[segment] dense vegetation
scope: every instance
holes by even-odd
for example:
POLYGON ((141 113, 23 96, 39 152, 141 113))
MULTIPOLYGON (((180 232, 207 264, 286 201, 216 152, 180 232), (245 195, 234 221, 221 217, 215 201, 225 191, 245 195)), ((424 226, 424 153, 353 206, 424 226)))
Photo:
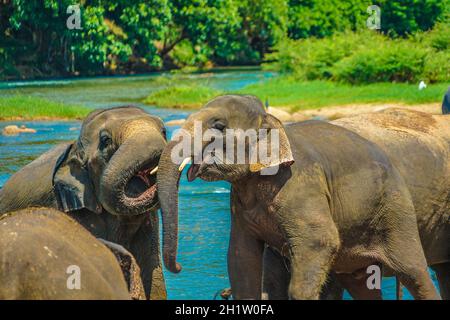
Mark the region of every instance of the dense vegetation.
POLYGON ((296 40, 286 40, 277 45, 277 51, 268 55, 267 58, 273 61, 266 66, 284 73, 292 74, 298 80, 333 80, 355 84, 379 82, 417 82, 421 80, 429 83, 450 81, 450 24, 438 23, 433 30, 426 32, 419 32, 407 38, 400 38, 392 39, 381 34, 368 31, 338 33, 324 39, 311 38, 296 40))
POLYGON ((0 120, 40 120, 63 119, 82 119, 92 110, 87 107, 72 105, 31 96, 14 95, 12 96, 0 96, 0 120))
MULTIPOLYGON (((284 49, 290 47, 300 49, 317 42, 316 38, 326 38, 342 32, 366 30, 367 7, 373 4, 380 5, 382 12, 381 32, 392 38, 403 38, 416 32, 430 30, 438 21, 446 20, 450 0, 208 0, 80 0, 81 18, 81 29, 68 29, 66 25, 67 19, 72 17, 73 11, 67 11, 68 6, 77 3, 72 0, 2 0, 0 4, 0 78, 57 76, 64 75, 82 75, 141 72, 160 69, 189 67, 204 68, 216 65, 230 65, 259 64, 267 53, 280 49, 279 56, 269 55, 268 59, 286 59, 284 49)), ((381 70, 363 81, 396 80, 411 80, 421 73, 431 74, 434 81, 440 81, 441 73, 436 69, 447 57, 448 51, 437 49, 433 52, 421 47, 408 55, 406 63, 422 60, 427 65, 419 70, 407 71, 408 75, 397 79, 397 74, 388 77, 380 76, 386 70, 381 70), (432 61, 428 62, 431 53, 432 61)), ((352 82, 360 82, 351 66, 372 57, 374 45, 361 51, 361 56, 356 57, 346 53, 333 72, 329 71, 329 66, 313 72, 326 72, 325 78, 343 79, 352 82)), ((384 50, 388 58, 399 49, 405 52, 409 50, 401 39, 396 41, 392 49, 386 39, 384 50)), ((300 57, 304 65, 317 60, 305 61, 300 57)), ((349 41, 360 41, 351 38, 356 36, 349 35, 349 41)))

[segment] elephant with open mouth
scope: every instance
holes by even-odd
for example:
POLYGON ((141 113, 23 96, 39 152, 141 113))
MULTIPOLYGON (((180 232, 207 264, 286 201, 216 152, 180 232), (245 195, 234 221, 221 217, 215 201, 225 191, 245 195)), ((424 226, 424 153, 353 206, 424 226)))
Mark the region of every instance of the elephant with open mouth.
POLYGON ((160 156, 166 144, 164 123, 158 118, 150 115, 140 108, 126 106, 93 111, 84 120, 78 140, 70 143, 65 143, 57 146, 33 161, 11 177, 0 191, 0 214, 28 207, 51 207, 66 212, 97 237, 121 245, 133 254, 141 270, 141 275, 147 297, 153 299, 166 299, 166 293, 159 248, 159 230, 157 212, 159 206, 156 184, 156 173, 160 156))
MULTIPOLYGON (((380 265, 397 277, 416 299, 440 299, 427 270, 427 264, 435 266, 443 295, 448 296, 450 253, 449 243, 450 175, 450 118, 413 112, 386 113, 357 118, 360 127, 371 128, 373 132, 359 135, 352 130, 351 119, 336 125, 322 121, 308 121, 285 125, 265 111, 261 101, 251 96, 225 95, 211 100, 199 111, 191 115, 181 129, 195 138, 195 130, 199 123, 202 130, 212 130, 225 137, 217 144, 217 139, 201 139, 200 148, 193 146, 185 161, 177 162, 183 135, 178 135, 170 141, 161 156, 157 179, 163 222, 163 261, 171 272, 179 272, 182 268, 177 262, 178 204, 178 187, 181 171, 188 161, 194 160, 187 173, 189 181, 199 178, 207 181, 224 180, 231 183, 231 228, 228 255, 228 270, 233 296, 237 299, 261 299, 264 273, 274 271, 289 275, 285 289, 285 297, 293 299, 319 299, 328 275, 336 273, 337 277, 357 274, 373 265, 380 265), (223 156, 230 148, 227 133, 229 129, 246 131, 250 129, 278 132, 278 156, 256 161, 229 163, 223 156), (267 247, 288 261, 288 269, 281 263, 271 264, 265 261, 264 252, 267 247), (196 152, 204 154, 203 161, 195 161, 196 152), (369 139, 373 134, 374 141, 385 141, 379 145, 369 139), (210 147, 214 143, 222 152, 210 147), (422 243, 426 246, 427 253, 423 252, 422 243)), ((249 139, 245 140, 246 149, 256 143, 268 150, 273 139, 259 133, 256 142, 249 139)))

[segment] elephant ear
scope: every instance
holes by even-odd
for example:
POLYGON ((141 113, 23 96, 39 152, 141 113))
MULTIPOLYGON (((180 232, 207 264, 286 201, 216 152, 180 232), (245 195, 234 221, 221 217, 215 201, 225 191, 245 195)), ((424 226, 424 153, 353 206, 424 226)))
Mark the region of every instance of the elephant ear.
POLYGON ((53 184, 53 189, 57 202, 59 210, 67 212, 83 209, 85 208, 94 212, 100 213, 102 209, 96 199, 92 182, 90 181, 88 172, 76 153, 74 144, 70 144, 57 160, 54 170, 52 182, 53 184))
POLYGON ((250 172, 260 172, 264 175, 272 175, 277 173, 280 166, 289 166, 293 164, 294 160, 289 140, 286 133, 283 125, 277 118, 270 114, 264 114, 261 124, 258 141, 258 149, 264 147, 269 157, 260 158, 261 152, 259 152, 257 163, 250 164, 250 172), (278 139, 278 141, 271 141, 273 138, 278 139), (278 132, 273 132, 274 129, 278 132))

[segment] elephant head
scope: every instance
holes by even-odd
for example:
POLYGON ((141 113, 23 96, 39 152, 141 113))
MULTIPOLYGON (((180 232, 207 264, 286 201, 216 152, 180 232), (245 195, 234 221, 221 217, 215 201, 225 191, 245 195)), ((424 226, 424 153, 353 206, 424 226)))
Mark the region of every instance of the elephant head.
POLYGON ((83 209, 88 209, 95 212, 100 213, 103 209, 114 215, 139 215, 156 208, 159 204, 156 191, 156 172, 161 153, 166 144, 165 131, 162 121, 158 118, 150 115, 141 109, 134 107, 119 107, 94 111, 84 120, 78 140, 68 146, 64 153, 60 156, 56 164, 53 175, 54 192, 60 209, 66 212, 83 209))
POLYGON ((250 175, 260 174, 264 170, 274 167, 292 165, 293 159, 289 142, 283 126, 279 120, 266 112, 260 100, 252 96, 226 95, 215 98, 209 102, 199 111, 191 115, 184 124, 181 130, 183 134, 178 135, 170 141, 161 156, 157 178, 158 190, 162 213, 163 227, 163 250, 164 262, 167 269, 173 272, 179 272, 182 268, 176 261, 177 244, 178 240, 178 189, 179 179, 184 165, 189 161, 193 162, 187 173, 188 180, 191 181, 198 177, 206 181, 225 180, 233 183, 250 175), (257 143, 259 147, 265 145, 265 149, 269 150, 274 138, 269 138, 270 131, 277 131, 278 142, 276 151, 276 156, 264 161, 257 157, 255 162, 251 159, 249 150, 257 143), (248 132, 251 128, 255 133, 255 139, 241 139, 245 150, 244 161, 239 161, 237 149, 239 147, 237 131, 248 132), (178 154, 180 145, 184 145, 182 141, 187 135, 194 138, 189 142, 191 153, 182 156, 186 157, 185 161, 174 161, 174 155, 178 154), (199 134, 198 128, 203 132, 216 132, 210 139, 203 139, 199 144, 194 135, 199 134), (224 154, 233 155, 224 160, 224 154), (217 151, 222 151, 220 156, 217 151), (214 144, 216 148, 210 148, 214 144), (233 132, 230 137, 229 132, 233 132), (223 150, 218 150, 218 146, 223 150))

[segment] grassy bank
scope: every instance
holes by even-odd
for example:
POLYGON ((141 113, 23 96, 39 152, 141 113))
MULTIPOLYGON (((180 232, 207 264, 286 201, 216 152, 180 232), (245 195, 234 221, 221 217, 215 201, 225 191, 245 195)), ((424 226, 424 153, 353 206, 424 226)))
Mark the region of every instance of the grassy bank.
POLYGON ((222 93, 221 92, 210 87, 199 85, 193 85, 189 86, 174 86, 161 89, 154 92, 147 97, 143 102, 151 105, 155 105, 159 107, 174 108, 180 108, 193 109, 200 108, 205 102, 222 93))
POLYGON ((76 119, 81 119, 87 115, 91 110, 91 109, 81 106, 69 105, 62 103, 31 96, 26 96, 16 95, 14 96, 0 96, 0 120, 4 121, 7 120, 54 120, 59 119, 63 120, 76 119))
MULTIPOLYGON (((299 81, 291 77, 283 76, 261 83, 250 85, 234 93, 257 95, 262 101, 268 100, 271 106, 284 107, 294 111, 305 109, 311 109, 332 106, 354 104, 389 103, 412 105, 440 102, 449 85, 443 83, 429 85, 425 90, 418 90, 418 84, 390 83, 378 83, 360 86, 356 86, 326 81, 299 81)), ((144 102, 151 104, 164 107, 196 109, 200 107, 214 96, 225 93, 208 87, 193 85, 186 87, 169 87, 152 93, 144 102)))
POLYGON ((252 85, 245 88, 242 92, 258 96, 262 100, 268 99, 271 106, 283 106, 288 108, 293 111, 331 106, 354 104, 385 103, 397 103, 409 105, 430 103, 442 101, 443 96, 448 87, 448 84, 437 84, 429 85, 425 90, 418 90, 418 85, 414 84, 394 83, 378 83, 367 85, 355 86, 323 81, 299 82, 291 78, 283 77, 265 83, 252 85))

